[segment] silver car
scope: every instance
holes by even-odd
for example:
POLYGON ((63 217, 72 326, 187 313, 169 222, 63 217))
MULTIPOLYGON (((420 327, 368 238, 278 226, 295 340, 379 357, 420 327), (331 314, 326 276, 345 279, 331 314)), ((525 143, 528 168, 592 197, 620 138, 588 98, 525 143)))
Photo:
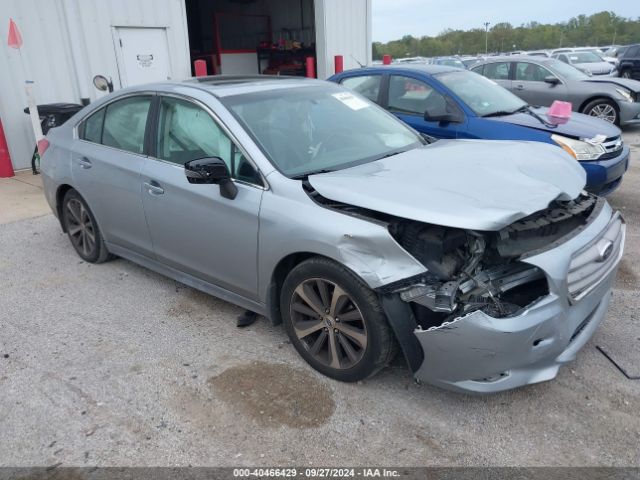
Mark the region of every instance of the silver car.
POLYGON ((549 106, 556 100, 571 102, 573 111, 595 116, 618 125, 622 125, 640 122, 640 82, 628 79, 604 76, 590 77, 572 66, 552 58, 525 56, 517 57, 493 57, 473 66, 471 70, 493 80, 518 96, 531 105, 540 106, 549 106))
POLYGON ((556 54, 552 57, 576 68, 589 76, 598 76, 602 75, 609 76, 617 76, 618 72, 616 66, 610 63, 594 52, 587 50, 574 50, 574 51, 556 54))
POLYGON ((399 347, 415 378, 460 391, 493 392, 551 379, 590 338, 605 315, 624 242, 625 222, 605 201, 583 192, 585 172, 563 149, 537 142, 439 141, 430 146, 420 135, 368 100, 331 83, 305 79, 257 77, 209 77, 196 82, 154 84, 119 91, 91 104, 62 126, 49 132, 41 169, 47 199, 80 258, 97 264, 117 255, 283 324, 295 348, 312 367, 336 380, 355 381, 369 377, 389 363, 399 347))

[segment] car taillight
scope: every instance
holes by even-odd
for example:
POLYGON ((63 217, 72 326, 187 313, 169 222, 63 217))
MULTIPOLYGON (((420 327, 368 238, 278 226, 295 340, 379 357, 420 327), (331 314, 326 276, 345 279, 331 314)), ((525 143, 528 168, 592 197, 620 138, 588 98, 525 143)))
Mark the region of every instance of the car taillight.
POLYGON ((37 144, 38 152, 41 158, 43 156, 45 152, 48 148, 50 144, 48 140, 46 138, 42 138, 44 139, 39 140, 37 144))

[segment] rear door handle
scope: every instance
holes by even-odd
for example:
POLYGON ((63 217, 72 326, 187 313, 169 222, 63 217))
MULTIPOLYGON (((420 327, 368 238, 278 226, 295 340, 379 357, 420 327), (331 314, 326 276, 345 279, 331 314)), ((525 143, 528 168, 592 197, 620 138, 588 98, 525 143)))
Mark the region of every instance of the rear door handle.
POLYGON ((88 169, 92 167, 92 163, 91 162, 88 158, 84 157, 81 157, 78 161, 79 166, 84 169, 88 169))
POLYGON ((158 183, 154 181, 149 181, 151 182, 145 182, 144 185, 150 195, 160 195, 164 194, 164 190, 158 183))

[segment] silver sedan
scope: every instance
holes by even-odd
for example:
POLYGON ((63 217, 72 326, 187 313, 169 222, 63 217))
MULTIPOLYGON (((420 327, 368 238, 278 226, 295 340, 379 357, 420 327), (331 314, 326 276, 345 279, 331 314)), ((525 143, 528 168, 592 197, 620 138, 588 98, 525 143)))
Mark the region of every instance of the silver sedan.
POLYGON ((493 80, 518 96, 531 105, 540 106, 549 106, 556 100, 571 102, 573 111, 595 116, 620 126, 633 123, 640 123, 640 82, 635 80, 605 76, 591 77, 570 65, 553 58, 525 56, 493 57, 473 66, 471 70, 493 80))
POLYGON ((624 221, 605 201, 584 193, 585 170, 560 148, 535 142, 440 141, 432 144, 375 104, 334 84, 306 79, 222 76, 189 82, 148 85, 113 93, 85 108, 61 127, 51 130, 42 147, 42 172, 46 198, 81 259, 98 264, 117 255, 281 323, 301 356, 315 369, 337 380, 356 381, 369 377, 389 363, 399 347, 415 377, 450 389, 479 392, 499 391, 553 378, 590 338, 605 314, 624 243, 624 221))

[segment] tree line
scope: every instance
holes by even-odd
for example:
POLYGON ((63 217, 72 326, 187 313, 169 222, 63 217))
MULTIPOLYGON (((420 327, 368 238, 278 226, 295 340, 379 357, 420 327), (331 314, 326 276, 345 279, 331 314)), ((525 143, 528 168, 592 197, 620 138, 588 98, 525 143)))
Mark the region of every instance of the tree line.
POLYGON ((423 36, 419 38, 407 35, 400 39, 385 43, 373 42, 373 59, 381 59, 384 54, 389 54, 394 58, 421 56, 426 57, 469 54, 473 55, 485 53, 485 40, 488 52, 507 52, 517 50, 553 49, 563 47, 588 46, 603 46, 601 45, 640 43, 640 17, 633 19, 621 17, 612 12, 605 11, 588 16, 579 15, 563 23, 547 24, 532 22, 516 27, 506 22, 490 25, 487 32, 482 22, 477 29, 459 30, 447 29, 435 37, 423 36))

